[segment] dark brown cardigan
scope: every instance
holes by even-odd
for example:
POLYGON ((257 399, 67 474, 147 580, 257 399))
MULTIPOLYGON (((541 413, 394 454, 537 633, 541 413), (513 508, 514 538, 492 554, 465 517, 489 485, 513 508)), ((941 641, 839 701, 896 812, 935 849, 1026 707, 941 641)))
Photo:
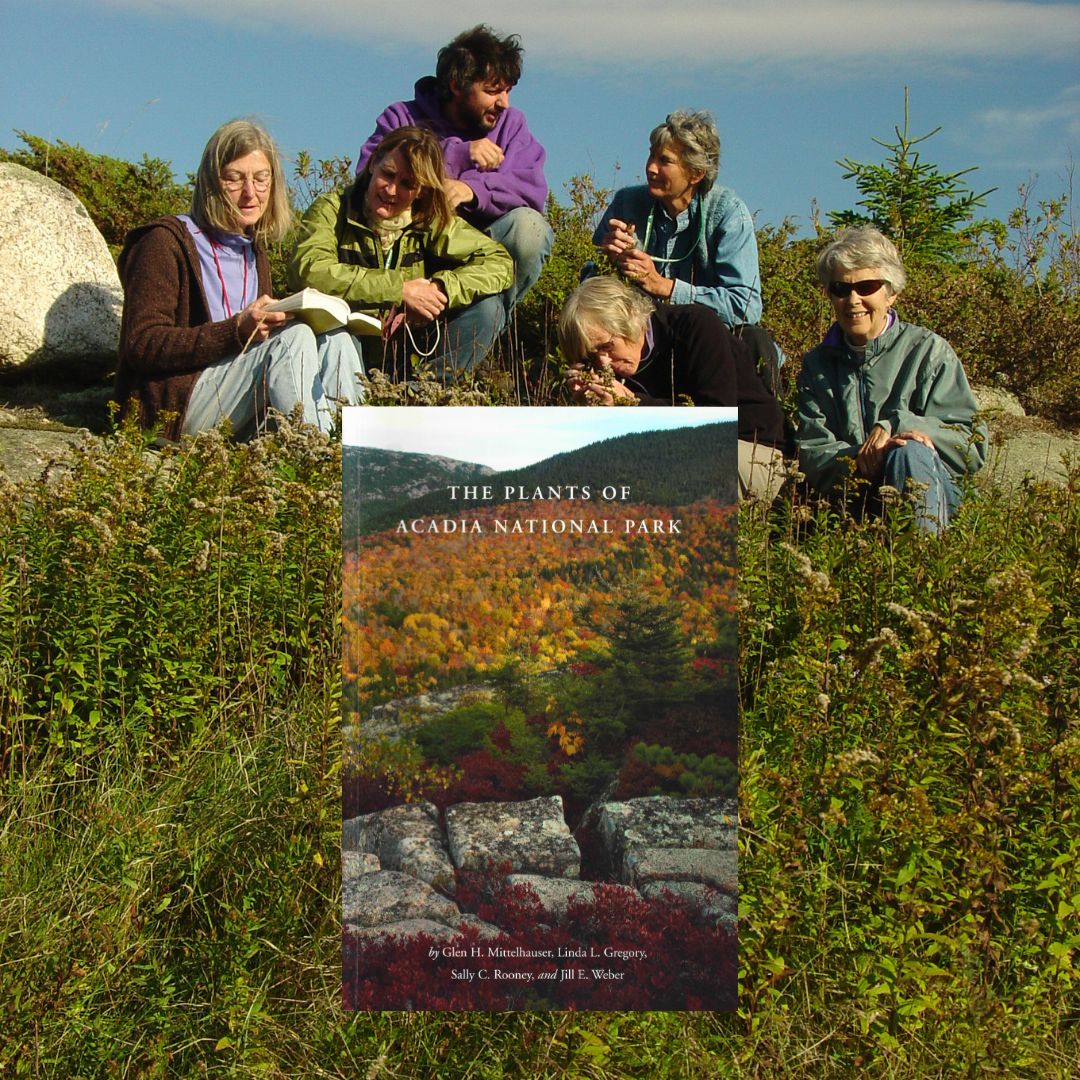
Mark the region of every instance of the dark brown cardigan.
MULTIPOLYGON (((239 314, 221 322, 210 322, 195 243, 182 221, 175 217, 164 217, 128 232, 117 268, 125 291, 115 392, 122 414, 137 409, 141 425, 148 428, 163 420, 162 435, 169 439, 178 440, 187 406, 195 382, 203 370, 214 363, 238 354, 244 345, 239 333, 239 314), (164 411, 175 415, 165 418, 164 411)), ((270 267, 265 253, 255 245, 259 295, 271 293, 270 267)))

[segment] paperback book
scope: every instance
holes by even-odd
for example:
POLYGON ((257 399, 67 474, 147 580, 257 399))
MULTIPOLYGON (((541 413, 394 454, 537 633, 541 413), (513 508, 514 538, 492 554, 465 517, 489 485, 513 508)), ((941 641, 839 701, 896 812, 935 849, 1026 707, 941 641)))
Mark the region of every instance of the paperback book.
POLYGON ((268 304, 264 310, 274 312, 285 312, 310 326, 315 333, 320 334, 346 326, 352 334, 363 336, 378 336, 382 330, 381 322, 376 318, 361 312, 352 311, 347 301, 340 297, 333 296, 312 288, 306 288, 268 304))
POLYGON ((737 1004, 737 617, 736 610, 737 442, 735 409, 347 408, 343 424, 343 1000, 353 1010, 732 1010, 737 1004))

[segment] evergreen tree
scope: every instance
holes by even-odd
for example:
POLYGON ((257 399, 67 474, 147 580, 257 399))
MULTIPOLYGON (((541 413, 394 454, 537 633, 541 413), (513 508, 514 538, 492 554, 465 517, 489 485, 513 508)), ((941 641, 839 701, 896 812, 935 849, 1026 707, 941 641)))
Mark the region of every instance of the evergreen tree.
POLYGON ((694 655, 678 622, 678 611, 672 605, 647 597, 632 584, 623 587, 613 608, 607 618, 592 624, 592 628, 608 642, 608 654, 594 658, 600 669, 598 703, 605 711, 631 720, 630 726, 672 703, 688 700, 694 691, 689 668, 694 655))
POLYGON ((838 228, 872 224, 896 243, 902 257, 923 257, 959 262, 969 251, 975 238, 986 229, 986 224, 973 220, 973 213, 996 188, 976 195, 961 178, 976 170, 974 166, 951 173, 943 173, 937 165, 922 160, 917 147, 941 130, 940 126, 924 135, 913 137, 909 135, 908 91, 905 87, 903 129, 895 127, 896 141, 872 140, 890 152, 884 163, 872 164, 845 158, 836 163, 846 170, 843 179, 854 179, 862 198, 857 203, 865 212, 851 210, 830 212, 827 219, 838 228))

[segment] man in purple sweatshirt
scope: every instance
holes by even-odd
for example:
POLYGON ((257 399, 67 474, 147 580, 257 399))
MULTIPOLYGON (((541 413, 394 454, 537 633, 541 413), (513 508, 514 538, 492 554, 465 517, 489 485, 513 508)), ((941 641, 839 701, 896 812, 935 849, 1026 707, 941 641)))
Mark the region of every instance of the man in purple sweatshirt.
POLYGON ((509 104, 509 95, 521 75, 522 51, 517 35, 500 38, 483 23, 460 34, 437 54, 436 75, 422 77, 415 85, 415 100, 393 103, 378 117, 376 128, 359 153, 356 170, 359 175, 376 146, 390 131, 409 124, 427 127, 439 138, 446 164, 447 195, 461 216, 509 249, 515 265, 515 281, 504 293, 480 302, 456 320, 459 333, 479 332, 481 323, 494 324, 494 337, 506 324, 514 304, 535 284, 552 247, 554 233, 542 215, 548 190, 543 171, 545 151, 529 130, 522 112, 509 104))

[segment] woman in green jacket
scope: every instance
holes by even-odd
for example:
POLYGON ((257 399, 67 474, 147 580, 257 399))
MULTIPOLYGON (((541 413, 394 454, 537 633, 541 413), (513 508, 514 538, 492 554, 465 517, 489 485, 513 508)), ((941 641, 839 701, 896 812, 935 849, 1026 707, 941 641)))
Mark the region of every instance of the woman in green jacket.
POLYGON ((365 358, 393 374, 403 374, 396 355, 406 339, 412 353, 431 357, 436 375, 447 383, 459 372, 468 371, 488 353, 497 332, 501 292, 513 284, 513 261, 505 248, 455 215, 444 193, 444 162, 438 140, 428 130, 410 126, 394 130, 379 144, 359 178, 342 193, 331 192, 318 198, 303 216, 298 245, 288 271, 291 288, 311 287, 346 299, 354 309, 380 318, 384 323, 382 356, 365 358))
POLYGON ((925 328, 902 322, 891 306, 906 284, 906 274, 895 245, 876 229, 867 226, 848 229, 822 251, 817 260, 817 274, 831 301, 836 319, 822 343, 804 357, 799 379, 799 462, 810 484, 825 494, 841 488, 849 474, 864 479, 875 495, 881 485, 917 493, 916 524, 923 532, 941 533, 963 498, 962 478, 982 467, 986 457, 986 429, 976 417, 977 405, 958 357, 946 341, 925 328))

